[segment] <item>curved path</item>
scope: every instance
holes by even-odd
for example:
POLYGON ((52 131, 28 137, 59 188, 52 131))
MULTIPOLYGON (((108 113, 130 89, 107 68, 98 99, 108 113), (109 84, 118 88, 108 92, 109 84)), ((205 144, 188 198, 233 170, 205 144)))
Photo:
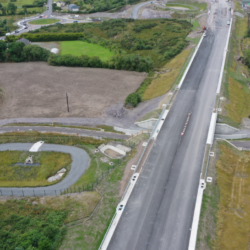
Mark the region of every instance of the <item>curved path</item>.
MULTIPOLYGON (((89 157, 87 153, 82 149, 71 146, 58 145, 54 144, 43 144, 39 151, 51 151, 67 153, 71 154, 72 160, 71 169, 65 178, 60 182, 54 185, 44 187, 40 187, 14 188, 16 187, 10 188, 6 188, 0 187, 0 191, 1 195, 8 196, 12 195, 17 196, 42 196, 46 195, 51 196, 55 196, 56 194, 60 194, 61 191, 68 188, 76 182, 89 166, 89 157)), ((0 151, 13 150, 24 151, 28 151, 32 147, 33 143, 12 143, 8 144, 0 144, 0 151)))

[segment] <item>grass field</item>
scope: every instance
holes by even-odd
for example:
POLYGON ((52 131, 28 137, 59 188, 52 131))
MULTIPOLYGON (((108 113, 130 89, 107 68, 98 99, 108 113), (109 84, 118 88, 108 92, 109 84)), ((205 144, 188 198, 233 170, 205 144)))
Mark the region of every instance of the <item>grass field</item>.
POLYGON ((69 172, 71 161, 71 156, 68 154, 57 152, 44 152, 32 153, 20 151, 0 151, 0 185, 3 187, 22 187, 41 186, 45 186, 50 185, 56 182, 51 183, 47 182, 47 178, 53 175, 62 168, 66 168, 69 172), (33 157, 33 162, 41 164, 38 166, 23 166, 13 165, 16 163, 24 163, 25 159, 30 155, 34 156, 33 157))
POLYGON ((192 10, 194 9, 194 7, 187 5, 183 4, 179 4, 175 3, 177 4, 171 3, 166 4, 167 7, 181 7, 186 8, 192 10))
POLYGON ((83 55, 94 56, 99 56, 102 61, 106 61, 110 59, 114 54, 113 52, 99 45, 85 42, 81 41, 65 41, 60 43, 61 51, 61 53, 62 55, 69 54, 77 56, 83 55))
POLYGON ((216 233, 216 237, 213 243, 213 250, 221 250, 225 249, 229 250, 238 249, 249 249, 250 221, 250 198, 249 194, 250 188, 250 152, 244 151, 238 151, 225 143, 219 143, 220 153, 220 160, 216 163, 217 181, 219 187, 220 199, 218 206, 218 211, 216 217, 217 224, 216 233))
POLYGON ((61 20, 57 19, 39 19, 37 20, 31 21, 28 23, 35 25, 39 25, 52 24, 57 22, 61 20))

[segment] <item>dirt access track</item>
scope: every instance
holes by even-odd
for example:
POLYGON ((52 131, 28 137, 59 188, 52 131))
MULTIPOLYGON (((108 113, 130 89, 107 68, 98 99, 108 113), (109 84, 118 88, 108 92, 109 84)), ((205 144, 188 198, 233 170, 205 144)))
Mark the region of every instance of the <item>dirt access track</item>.
POLYGON ((124 103, 127 96, 138 88, 147 75, 146 73, 141 73, 128 71, 88 68, 54 67, 42 62, 37 62, 33 63, 0 63, 0 87, 4 93, 4 100, 0 107, 0 119, 11 118, 30 118, 45 117, 49 118, 58 117, 86 117, 93 118, 102 116, 107 108, 113 104, 124 103), (68 92, 70 112, 67 112, 66 99, 66 92, 68 92))

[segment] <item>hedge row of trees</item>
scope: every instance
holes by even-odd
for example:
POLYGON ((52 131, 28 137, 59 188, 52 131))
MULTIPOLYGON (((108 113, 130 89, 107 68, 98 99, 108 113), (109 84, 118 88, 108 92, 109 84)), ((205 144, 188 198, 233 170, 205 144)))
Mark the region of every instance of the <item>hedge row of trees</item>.
POLYGON ((77 40, 80 38, 84 37, 83 33, 49 33, 37 34, 25 33, 19 36, 7 36, 7 39, 9 39, 17 40, 21 37, 23 37, 27 39, 32 42, 39 42, 58 41, 70 41, 77 40))
POLYGON ((158 25, 155 23, 144 23, 146 24, 136 25, 133 27, 133 31, 135 31, 137 33, 141 32, 143 29, 149 29, 154 27, 158 25))
POLYGON ((153 67, 153 62, 150 57, 142 57, 132 54, 126 54, 124 55, 118 55, 114 56, 111 60, 106 62, 102 62, 99 57, 96 56, 90 57, 86 55, 81 56, 65 55, 53 55, 49 57, 48 62, 50 65, 57 66, 81 67, 86 67, 103 68, 134 71, 143 72, 149 72, 153 67))
POLYGON ((25 45, 25 44, 21 42, 17 42, 11 43, 8 45, 8 49, 7 50, 7 45, 4 41, 0 41, 0 62, 16 62, 37 61, 47 61, 50 55, 49 51, 40 47, 36 45, 25 45))

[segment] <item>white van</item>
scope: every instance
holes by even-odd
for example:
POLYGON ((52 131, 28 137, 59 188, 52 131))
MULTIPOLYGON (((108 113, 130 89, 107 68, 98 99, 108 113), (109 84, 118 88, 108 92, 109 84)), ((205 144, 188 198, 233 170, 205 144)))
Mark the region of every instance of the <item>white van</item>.
POLYGON ((230 25, 230 21, 227 21, 227 25, 230 25))
POLYGON ((11 35, 11 33, 6 33, 5 36, 7 36, 11 35))

